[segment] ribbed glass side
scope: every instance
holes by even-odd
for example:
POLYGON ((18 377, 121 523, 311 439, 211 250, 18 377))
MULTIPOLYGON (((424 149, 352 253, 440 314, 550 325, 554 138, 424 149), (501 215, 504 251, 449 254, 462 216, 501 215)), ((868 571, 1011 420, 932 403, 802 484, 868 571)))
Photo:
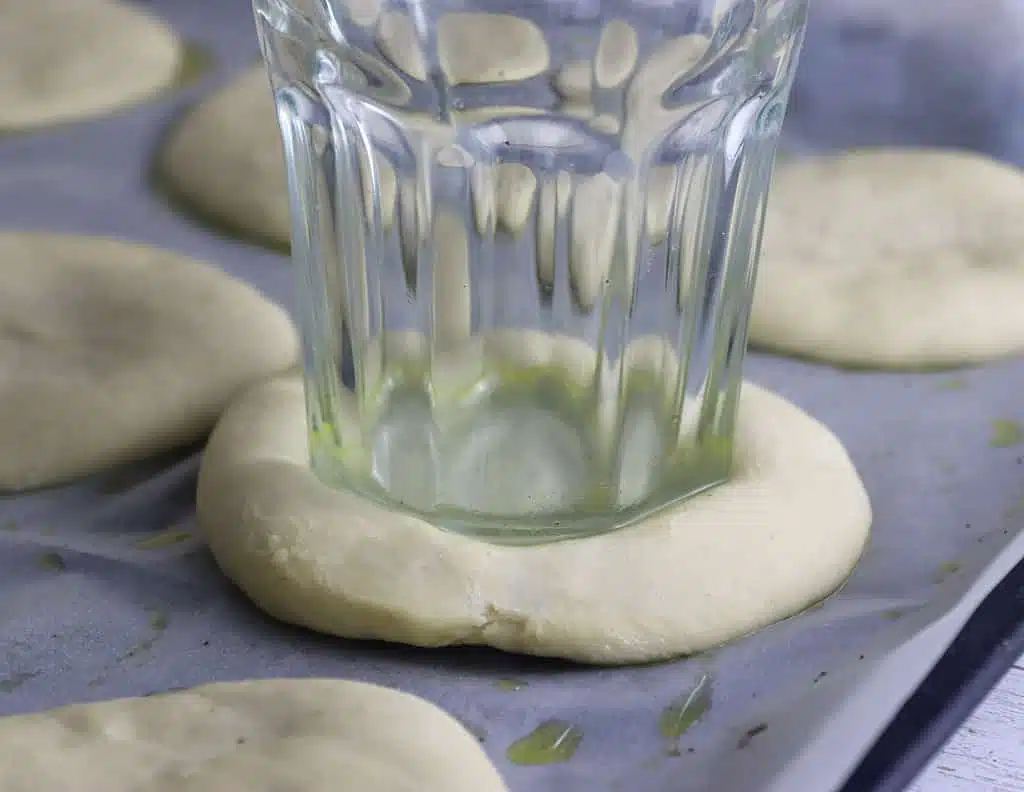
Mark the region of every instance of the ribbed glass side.
POLYGON ((322 480, 427 518, 441 527, 504 541, 540 541, 611 530, 727 479, 763 213, 777 139, 805 21, 806 0, 678 0, 674 3, 486 2, 486 13, 452 2, 367 4, 331 0, 254 0, 263 51, 270 68, 289 170, 294 258, 299 276, 312 465, 322 480))

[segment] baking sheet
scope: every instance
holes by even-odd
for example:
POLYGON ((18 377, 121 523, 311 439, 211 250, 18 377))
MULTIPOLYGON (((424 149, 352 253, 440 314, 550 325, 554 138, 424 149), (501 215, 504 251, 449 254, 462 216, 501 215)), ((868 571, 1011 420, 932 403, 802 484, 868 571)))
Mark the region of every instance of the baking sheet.
MULTIPOLYGON (((143 694, 217 680, 317 675, 363 679, 409 690, 440 704, 477 732, 514 792, 588 792, 627 789, 673 792, 771 792, 836 789, 949 644, 988 590, 1024 555, 1024 445, 1005 445, 1017 420, 1024 426, 1024 361, 1006 361, 967 371, 906 375, 845 372, 752 353, 748 378, 776 390, 828 424, 843 439, 865 480, 876 511, 871 548, 843 592, 823 606, 710 654, 672 663, 627 670, 596 670, 472 649, 430 651, 330 639, 270 622, 222 579, 195 532, 193 501, 198 451, 169 457, 72 486, 0 500, 0 714, 26 712, 71 702, 143 694), (583 738, 571 761, 542 767, 514 766, 504 756, 509 745, 551 718, 576 726, 583 738), (663 713, 700 684, 710 685, 710 709, 676 741, 658 731, 663 713)), ((149 185, 148 166, 162 133, 181 108, 252 63, 257 54, 248 0, 154 0, 148 3, 178 27, 184 37, 215 52, 217 68, 206 80, 171 98, 98 121, 0 140, 0 226, 102 234, 147 242, 207 259, 289 305, 292 287, 289 262, 276 254, 219 236, 170 209, 149 185)), ((1015 127, 993 99, 989 124, 972 137, 961 123, 942 140, 933 140, 948 110, 909 126, 860 99, 838 51, 851 43, 834 32, 841 9, 826 3, 812 25, 799 91, 830 95, 861 128, 833 135, 820 102, 797 102, 789 147, 807 149, 856 133, 869 142, 922 141, 979 148, 1020 163, 1024 153, 1012 145, 1015 127)), ((875 58, 894 58, 913 42, 883 35, 875 38, 875 58)))

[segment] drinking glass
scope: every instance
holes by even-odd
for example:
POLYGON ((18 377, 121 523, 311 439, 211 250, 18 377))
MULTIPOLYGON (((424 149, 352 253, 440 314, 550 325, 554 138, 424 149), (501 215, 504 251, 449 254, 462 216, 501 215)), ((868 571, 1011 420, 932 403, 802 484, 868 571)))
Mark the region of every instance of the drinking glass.
POLYGON ((622 527, 727 480, 761 231, 776 145, 806 24, 807 0, 253 0, 284 144, 292 217, 292 254, 297 271, 311 466, 321 481, 450 530, 493 541, 530 543, 590 535, 622 527))

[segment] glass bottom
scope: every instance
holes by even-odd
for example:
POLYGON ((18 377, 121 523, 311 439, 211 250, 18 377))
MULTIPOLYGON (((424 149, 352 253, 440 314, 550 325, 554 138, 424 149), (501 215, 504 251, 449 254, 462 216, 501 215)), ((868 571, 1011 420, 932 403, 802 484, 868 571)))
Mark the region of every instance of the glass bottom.
POLYGON ((659 379, 648 372, 630 378, 629 387, 602 394, 598 375, 581 384, 555 365, 511 368, 486 364, 474 373, 442 379, 411 366, 395 366, 382 377, 383 386, 359 403, 351 390, 336 397, 330 424, 321 424, 310 433, 313 470, 329 486, 354 491, 391 509, 421 517, 442 529, 506 544, 532 544, 597 534, 621 528, 724 481, 729 472, 731 444, 724 437, 700 437, 698 422, 681 423, 659 379))

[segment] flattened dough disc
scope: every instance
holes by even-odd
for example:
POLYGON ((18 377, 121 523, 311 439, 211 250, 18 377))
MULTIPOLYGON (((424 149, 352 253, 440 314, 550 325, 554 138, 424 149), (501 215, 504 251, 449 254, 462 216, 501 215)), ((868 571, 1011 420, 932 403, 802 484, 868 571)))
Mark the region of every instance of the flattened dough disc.
POLYGON ((1024 351, 1024 244, 1024 173, 973 153, 931 150, 867 149, 834 156, 788 161, 778 166, 770 196, 750 333, 752 345, 844 365, 885 368, 928 368, 976 363, 1024 351))
POLYGON ((706 649, 788 616, 828 595, 845 580, 866 545, 871 517, 870 503, 855 469, 838 440, 825 427, 780 398, 749 384, 744 389, 740 408, 735 475, 731 482, 633 527, 601 536, 536 546, 498 546, 457 535, 322 484, 309 468, 302 382, 297 378, 281 378, 252 388, 226 411, 204 454, 198 491, 198 521, 221 568, 257 605, 276 618, 331 634, 419 645, 481 644, 506 650, 601 664, 625 664, 668 658, 706 649))
POLYGON ((40 713, 0 719, 0 788, 7 790, 74 790, 78 792, 277 792, 321 792, 506 792, 506 787, 474 737, 438 707, 412 695, 365 683, 320 679, 251 681, 210 685, 165 695, 74 705, 40 713))
POLYGON ((287 248, 290 243, 290 213, 283 148, 267 70, 261 65, 250 69, 194 107, 171 132, 159 156, 157 165, 160 179, 172 193, 215 223, 230 231, 259 239, 278 248, 287 248))
POLYGON ((0 126, 0 130, 25 129, 95 116, 145 100, 172 84, 183 63, 183 47, 172 29, 136 4, 97 0, 0 0, 0 126))
POLYGON ((4 281, 0 293, 0 449, 0 490, 14 490, 61 482, 195 441, 209 430, 237 389, 290 368, 298 359, 298 339, 288 314, 245 284, 212 267, 177 254, 115 240, 52 234, 0 232, 0 263, 4 281))

